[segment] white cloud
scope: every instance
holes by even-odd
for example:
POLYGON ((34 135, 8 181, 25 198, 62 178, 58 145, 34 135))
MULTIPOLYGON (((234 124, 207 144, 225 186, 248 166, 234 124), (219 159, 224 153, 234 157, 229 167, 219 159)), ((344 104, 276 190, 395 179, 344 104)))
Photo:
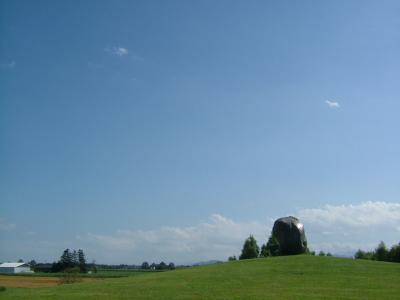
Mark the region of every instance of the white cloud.
POLYGON ((6 70, 10 69, 14 69, 16 65, 16 62, 15 61, 11 61, 6 63, 1 63, 0 65, 0 69, 6 70))
POLYGON ((0 231, 10 231, 16 228, 16 225, 15 224, 6 222, 6 220, 2 218, 0 218, 0 231))
POLYGON ((78 239, 88 242, 89 249, 93 247, 97 250, 92 255, 102 256, 103 260, 116 262, 136 260, 136 264, 145 260, 150 261, 158 261, 162 260, 183 263, 188 263, 216 259, 224 260, 230 255, 238 255, 244 240, 252 233, 260 242, 265 241, 270 230, 266 225, 255 222, 235 222, 218 214, 214 214, 206 221, 193 226, 183 227, 170 227, 166 226, 153 230, 120 230, 112 235, 103 235, 90 233, 78 239))
POLYGON ((340 108, 340 104, 337 102, 326 100, 325 102, 329 107, 330 108, 334 109, 336 108, 340 108))
POLYGON ((109 48, 106 48, 105 51, 117 56, 121 56, 120 57, 128 55, 129 53, 128 49, 123 47, 113 47, 109 48))
POLYGON ((399 235, 400 221, 400 203, 376 202, 369 201, 355 205, 327 205, 321 208, 303 209, 297 212, 297 216, 302 220, 306 228, 306 233, 312 249, 328 251, 339 254, 352 254, 359 248, 367 250, 372 249, 377 246, 380 240, 384 241, 390 246, 400 241, 399 235))
POLYGON ((312 209, 303 209, 299 211, 299 217, 314 223, 317 223, 321 226, 325 226, 327 223, 332 224, 336 224, 336 226, 343 226, 349 228, 362 228, 380 225, 383 224, 396 225, 400 225, 400 203, 374 202, 368 201, 357 205, 342 205, 336 206, 330 205, 326 205, 322 208, 312 209))
MULTIPOLYGON (((215 259, 225 260, 229 255, 239 255, 244 240, 250 233, 255 236, 260 245, 266 241, 271 231, 273 220, 269 219, 266 223, 256 222, 237 222, 218 214, 213 214, 208 220, 191 226, 181 227, 172 227, 166 226, 150 230, 119 230, 113 234, 90 233, 79 237, 80 242, 89 255, 99 261, 113 263, 139 263, 145 260, 150 261, 173 261, 177 263, 187 263, 215 259)), ((372 249, 382 240, 390 246, 400 241, 400 204, 383 202, 366 202, 354 205, 326 205, 321 208, 312 208, 302 209, 286 214, 297 216, 303 222, 311 249, 328 251, 338 255, 353 255, 358 248, 367 250, 372 249)))

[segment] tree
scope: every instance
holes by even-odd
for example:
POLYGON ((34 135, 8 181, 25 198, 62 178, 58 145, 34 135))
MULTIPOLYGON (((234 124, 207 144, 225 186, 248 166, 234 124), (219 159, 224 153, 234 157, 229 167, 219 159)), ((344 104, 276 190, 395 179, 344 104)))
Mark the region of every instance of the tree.
POLYGON ((53 262, 51 269, 52 274, 53 273, 57 273, 60 272, 64 270, 63 267, 63 265, 59 262, 53 262))
POLYGON ((325 255, 331 257, 333 255, 329 252, 325 255))
POLYGON ((30 268, 34 268, 36 265, 37 264, 35 260, 31 260, 29 263, 29 265, 32 267, 30 268))
POLYGON ((85 255, 82 249, 79 249, 78 252, 78 265, 81 273, 85 273, 87 272, 86 263, 85 255))
POLYGON ((261 250, 260 257, 276 256, 280 255, 279 248, 279 244, 277 240, 273 235, 272 232, 267 243, 263 245, 262 246, 261 250))
POLYGON ((60 278, 60 283, 63 284, 68 284, 77 282, 81 280, 78 276, 79 271, 80 271, 78 266, 74 266, 76 267, 69 268, 63 271, 65 272, 63 274, 60 278))
POLYGON ((355 253, 354 258, 357 259, 365 259, 365 251, 364 251, 360 249, 355 253))
POLYGON ((97 273, 98 269, 97 271, 96 261, 94 260, 92 260, 92 271, 93 273, 97 273))
POLYGON ((237 260, 236 256, 229 256, 228 259, 228 261, 236 261, 237 260))
POLYGON ((398 245, 394 245, 390 250, 388 256, 389 261, 394 262, 400 262, 400 242, 398 245))
POLYGON ((80 273, 86 273, 87 271, 87 267, 85 255, 82 249, 77 250, 79 251, 73 250, 72 253, 69 249, 65 249, 58 262, 53 264, 52 270, 55 272, 65 271, 72 268, 78 268, 80 273))
POLYGON ((249 237, 249 238, 246 239, 243 246, 242 252, 239 258, 240 259, 248 259, 257 258, 259 255, 259 248, 255 239, 251 234, 249 237))
POLYGON ((355 259, 369 259, 369 260, 373 259, 374 253, 370 252, 362 251, 364 250, 359 249, 355 254, 355 259))
POLYGON ((400 244, 398 245, 393 246, 390 250, 388 249, 383 241, 381 241, 378 246, 375 250, 371 252, 367 251, 362 251, 360 248, 355 254, 355 258, 358 259, 368 259, 372 260, 385 261, 400 262, 400 244))
POLYGON ((142 263, 141 268, 141 269, 145 269, 146 270, 150 268, 149 263, 145 261, 145 262, 142 263))
POLYGON ((164 270, 168 268, 168 267, 165 262, 161 261, 163 262, 160 262, 160 264, 156 265, 156 269, 159 270, 164 270))
POLYGON ((76 250, 73 250, 72 254, 71 255, 72 264, 73 266, 77 266, 79 262, 78 261, 78 254, 76 250))
POLYGON ((72 254, 69 249, 65 249, 61 257, 59 262, 62 270, 73 267, 73 259, 72 254))
POLYGON ((325 252, 321 250, 318 255, 319 256, 325 256, 325 252))
POLYGON ((16 262, 21 263, 25 262, 24 261, 23 259, 20 259, 16 262))
POLYGON ((376 249, 374 254, 374 258, 379 261, 386 261, 388 260, 388 256, 389 252, 384 242, 382 240, 376 249))
POLYGON ((171 270, 175 270, 175 266, 173 262, 170 262, 168 265, 168 269, 171 270))

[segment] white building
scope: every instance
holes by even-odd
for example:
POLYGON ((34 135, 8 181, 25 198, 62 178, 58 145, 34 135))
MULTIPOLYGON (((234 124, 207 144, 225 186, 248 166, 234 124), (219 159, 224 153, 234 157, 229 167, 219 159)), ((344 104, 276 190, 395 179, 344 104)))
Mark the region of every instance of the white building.
POLYGON ((31 271, 29 264, 25 263, 20 263, 16 262, 18 263, 4 263, 0 264, 0 273, 31 273, 34 271, 31 271))

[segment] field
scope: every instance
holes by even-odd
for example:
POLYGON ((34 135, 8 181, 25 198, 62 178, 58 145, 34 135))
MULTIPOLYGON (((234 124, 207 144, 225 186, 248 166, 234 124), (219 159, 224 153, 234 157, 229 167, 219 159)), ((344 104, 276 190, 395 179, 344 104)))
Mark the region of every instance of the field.
POLYGON ((9 288, 4 292, 0 292, 0 299, 83 299, 87 300, 116 299, 400 299, 400 264, 327 257, 299 256, 292 256, 232 262, 222 264, 198 267, 159 273, 144 273, 139 276, 132 276, 98 280, 88 283, 80 283, 32 289, 24 288, 9 288))
MULTIPOLYGON (((60 285, 64 274, 62 273, 20 273, 14 274, 0 275, 0 286, 10 287, 27 288, 33 288, 48 287, 53 286, 60 285)), ((94 282, 94 281, 107 278, 116 278, 137 276, 151 272, 159 272, 157 271, 126 270, 113 270, 100 269, 97 273, 91 274, 76 274, 76 281, 80 283, 94 282)))
MULTIPOLYGON (((40 276, 18 276, 0 275, 0 286, 10 287, 23 288, 37 288, 55 286, 60 284, 60 279, 54 276, 50 277, 40 276)), ((79 282, 92 282, 100 279, 88 278, 79 278, 79 282)))
MULTIPOLYGON (((85 274, 77 273, 76 276, 82 278, 117 278, 131 276, 135 276, 144 274, 149 273, 164 272, 162 271, 155 270, 151 270, 121 269, 100 269, 97 273, 85 274)), ((8 274, 5 276, 22 277, 59 277, 63 276, 63 273, 18 273, 16 274, 8 274)))

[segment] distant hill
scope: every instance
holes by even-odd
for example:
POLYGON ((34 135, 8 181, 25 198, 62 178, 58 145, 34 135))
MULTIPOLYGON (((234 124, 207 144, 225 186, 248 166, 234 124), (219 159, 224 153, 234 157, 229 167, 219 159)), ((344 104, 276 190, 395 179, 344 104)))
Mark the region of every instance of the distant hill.
POLYGON ((188 268, 166 272, 145 274, 138 276, 113 279, 105 279, 98 282, 64 285, 49 288, 33 289, 8 289, 0 295, 0 299, 59 299, 63 300, 70 299, 78 300, 83 299, 109 300, 118 299, 280 299, 400 299, 400 264, 374 261, 300 255, 238 261, 188 268))
POLYGON ((191 265, 194 266, 204 266, 206 265, 219 264, 224 262, 217 260, 208 260, 210 261, 206 261, 198 262, 191 265))

